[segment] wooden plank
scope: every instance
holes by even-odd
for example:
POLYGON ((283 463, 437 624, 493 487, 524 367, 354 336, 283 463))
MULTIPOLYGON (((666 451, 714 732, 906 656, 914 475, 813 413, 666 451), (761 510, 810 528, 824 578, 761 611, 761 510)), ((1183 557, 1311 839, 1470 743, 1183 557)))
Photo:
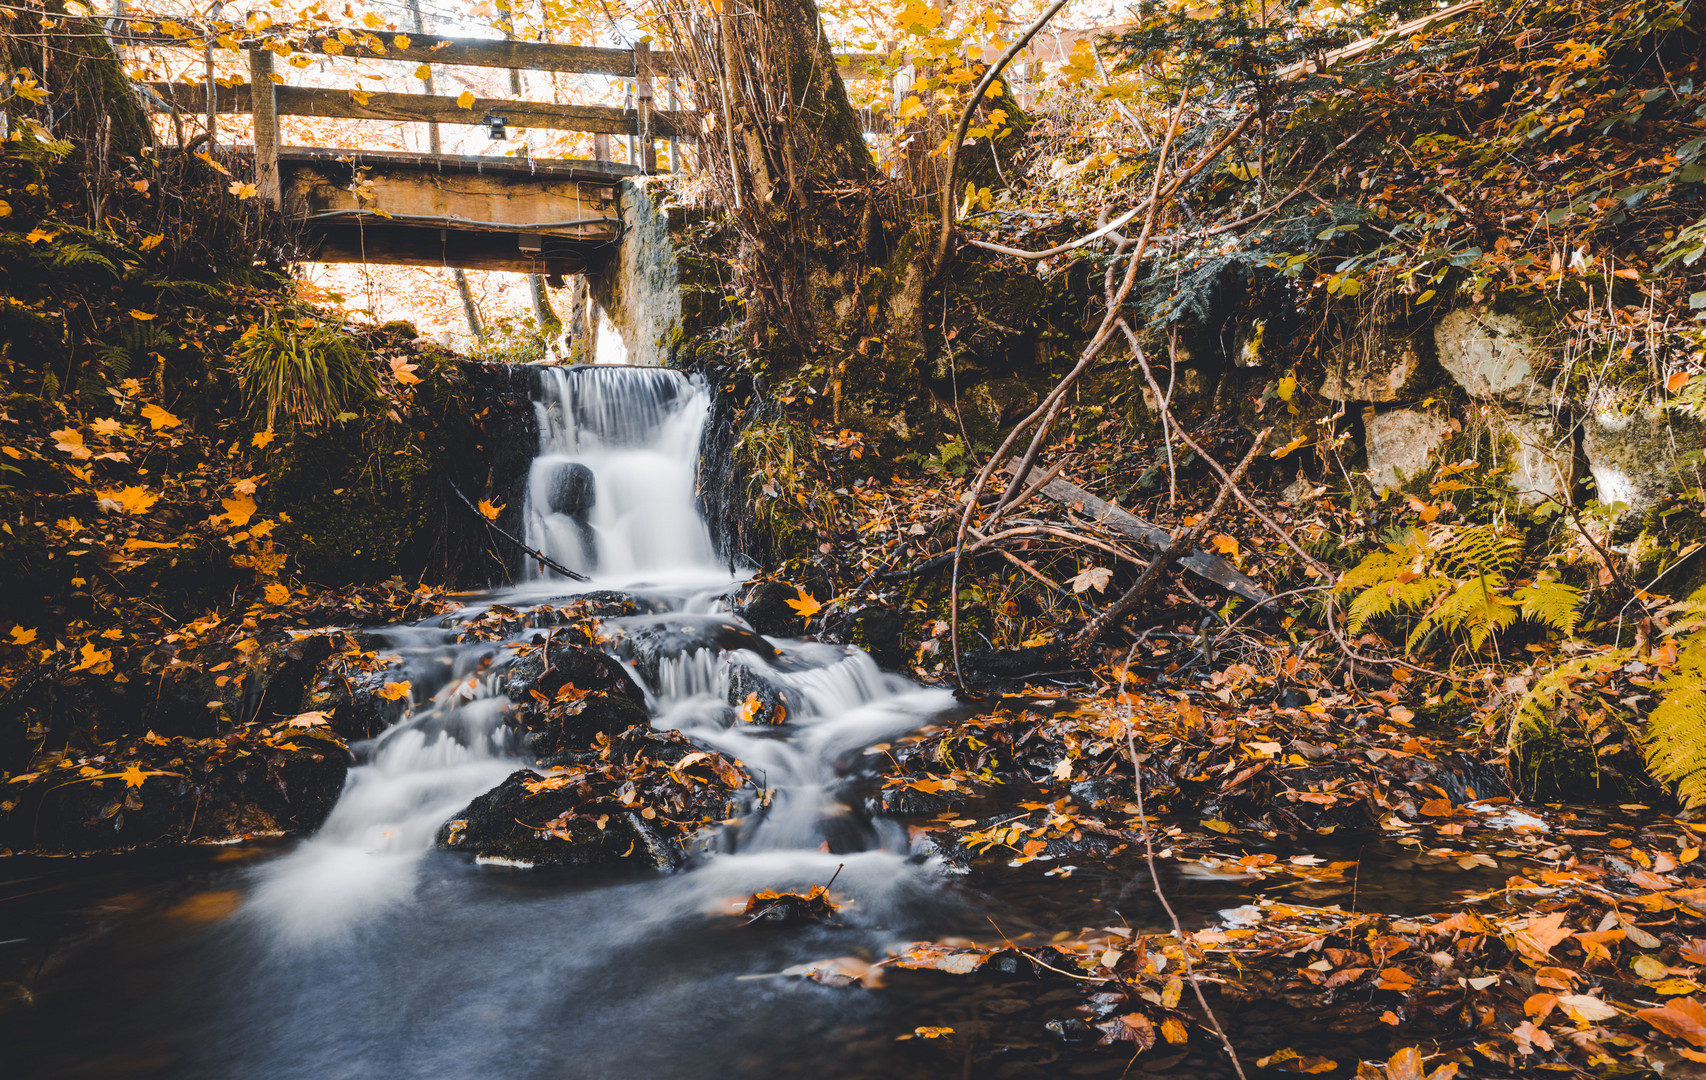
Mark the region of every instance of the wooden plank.
MULTIPOLYGON (((457 98, 385 92, 363 93, 364 100, 357 100, 349 90, 278 85, 274 93, 278 115, 478 125, 487 111, 505 117, 511 127, 631 135, 639 130, 638 110, 477 98, 468 109, 458 106, 457 98)), ((206 89, 194 84, 149 83, 150 88, 168 102, 176 101, 181 108, 194 108, 205 104, 206 89)), ((692 135, 691 114, 654 110, 650 117, 651 130, 662 138, 671 134, 692 135)), ((245 96, 222 94, 218 100, 219 111, 227 113, 249 112, 251 107, 245 96)))
MULTIPOLYGON (((1087 519, 1137 542, 1153 552, 1163 551, 1171 545, 1173 538, 1171 533, 1132 514, 1067 481, 1056 478, 1041 488, 1040 494, 1077 512, 1087 519)), ((1178 560, 1179 564, 1198 576, 1254 603, 1263 604, 1271 599, 1270 595, 1255 582, 1219 557, 1197 549, 1178 560)), ((1032 467, 1021 490, 1042 479, 1046 470, 1032 467)), ((1007 469, 1011 474, 1020 462, 1016 457, 1009 462, 1007 469)))
POLYGON ((436 266, 469 270, 492 270, 535 274, 578 274, 601 265, 614 249, 614 240, 587 241, 552 238, 541 252, 521 251, 514 233, 492 233, 424 228, 370 220, 359 224, 310 224, 307 245, 301 257, 305 261, 399 265, 436 266))
MULTIPOLYGON (((633 77, 636 71, 633 50, 499 39, 446 37, 437 35, 343 28, 287 39, 298 51, 345 57, 449 65, 633 77), (397 38, 407 38, 408 48, 397 48, 397 38)), ((185 23, 192 36, 176 37, 153 30, 137 29, 133 18, 129 31, 114 33, 115 41, 122 45, 202 49, 208 41, 210 31, 185 23)), ((267 42, 267 37, 227 31, 226 38, 242 49, 261 49, 267 42)), ((651 53, 653 71, 676 71, 679 63, 671 52, 651 53)), ((157 20, 143 23, 152 26, 157 20)))
POLYGON ((254 117, 255 174, 259 197, 275 210, 282 208, 278 158, 279 142, 276 105, 275 85, 272 79, 274 54, 264 51, 249 52, 251 109, 254 117))
POLYGON ((588 181, 611 188, 623 178, 641 174, 637 168, 623 163, 582 159, 524 159, 493 155, 453 155, 423 154, 404 151, 372 151, 311 147, 282 147, 279 152, 281 162, 287 164, 308 162, 379 165, 438 173, 470 173, 588 181))

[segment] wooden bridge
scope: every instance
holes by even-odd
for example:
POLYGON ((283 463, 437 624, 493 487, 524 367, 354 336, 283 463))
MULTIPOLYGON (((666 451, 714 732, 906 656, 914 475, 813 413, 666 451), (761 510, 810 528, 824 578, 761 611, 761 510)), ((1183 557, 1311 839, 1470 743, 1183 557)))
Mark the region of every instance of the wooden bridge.
MULTIPOLYGON (((568 105, 498 98, 461 99, 427 94, 367 92, 287 85, 275 78, 275 52, 233 28, 222 36, 216 27, 166 34, 153 23, 131 20, 116 43, 207 51, 209 76, 204 83, 149 83, 156 109, 205 119, 207 131, 216 131, 218 115, 253 114, 256 183, 263 199, 303 225, 311 260, 403 264, 550 274, 576 273, 601 259, 620 239, 619 183, 625 178, 659 171, 658 143, 669 143, 668 167, 680 168, 682 142, 695 142, 698 131, 693 114, 655 107, 657 80, 674 80, 684 73, 676 56, 641 45, 626 49, 341 29, 319 32, 296 44, 303 51, 344 58, 401 61, 419 64, 602 75, 632 80, 634 108, 568 105), (593 133, 597 155, 593 160, 546 160, 280 146, 278 124, 280 115, 476 126, 500 116, 508 127, 593 133), (248 86, 226 87, 213 78, 212 49, 245 50, 249 63, 248 86), (633 165, 609 160, 611 136, 631 139, 633 165)), ((892 51, 837 56, 846 79, 886 78, 904 59, 892 51)), ((1055 35, 1034 59, 1056 60, 1095 30, 1055 35)), ((876 117, 866 117, 868 130, 886 130, 876 117)))

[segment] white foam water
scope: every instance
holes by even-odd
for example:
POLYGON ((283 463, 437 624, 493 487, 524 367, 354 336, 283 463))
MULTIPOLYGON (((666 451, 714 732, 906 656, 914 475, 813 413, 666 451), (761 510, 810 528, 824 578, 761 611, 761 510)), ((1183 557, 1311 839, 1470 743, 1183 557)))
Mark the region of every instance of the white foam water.
MULTIPOLYGON (((519 607, 594 589, 624 589, 671 610, 606 622, 617 654, 640 676, 636 656, 651 648, 650 678, 641 674, 657 728, 676 729, 743 762, 769 792, 764 810, 738 832, 738 853, 717 855, 658 896, 658 902, 697 908, 739 883, 755 888, 797 885, 822 875, 830 822, 842 850, 856 856, 859 870, 842 881, 885 894, 872 883, 906 865, 901 830, 874 828, 838 799, 838 765, 863 747, 918 727, 952 705, 951 695, 881 671, 868 655, 854 647, 795 641, 763 642, 722 601, 739 581, 716 551, 695 501, 697 459, 711 400, 702 383, 663 368, 541 368, 536 405, 540 447, 529 472, 525 513, 527 542, 592 579, 584 585, 536 567, 522 586, 491 599, 519 607), (789 716, 781 730, 738 723, 729 691, 737 676, 763 679, 786 695, 789 716)), ((510 739, 503 679, 511 655, 499 646, 454 643, 452 631, 399 627, 385 635, 415 691, 408 717, 369 743, 324 828, 294 852, 264 868, 248 909, 291 943, 338 937, 413 896, 420 864, 442 822, 527 762, 510 739)), ((488 862, 481 873, 516 872, 488 862)))

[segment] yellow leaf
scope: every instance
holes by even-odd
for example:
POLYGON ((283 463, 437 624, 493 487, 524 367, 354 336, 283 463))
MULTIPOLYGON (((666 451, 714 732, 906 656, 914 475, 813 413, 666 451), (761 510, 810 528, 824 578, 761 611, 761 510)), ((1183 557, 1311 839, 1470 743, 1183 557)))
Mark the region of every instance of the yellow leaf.
POLYGON ((467 109, 471 110, 475 102, 475 95, 470 91, 465 91, 456 98, 456 103, 459 108, 467 109))
POLYGON ((479 504, 479 509, 482 515, 489 520, 496 520, 504 509, 506 504, 494 504, 491 500, 482 499, 479 504))
POLYGON ((1211 546, 1222 555, 1235 556, 1239 551, 1239 544, 1236 539, 1224 534, 1216 534, 1210 537, 1211 546))
POLYGON ((144 514, 158 501, 159 495, 141 486, 133 485, 122 488, 96 492, 101 508, 108 511, 115 510, 134 515, 144 514))
POLYGON ((1167 1042, 1171 1044, 1182 1044, 1188 1040, 1188 1031, 1182 1022, 1174 1017, 1167 1017, 1162 1022, 1161 1031, 1167 1042))
POLYGON ((784 602, 803 618, 808 620, 824 606, 803 590, 797 587, 798 599, 789 599, 784 602))
POLYGON ((418 369, 418 365, 412 364, 401 358, 395 358, 390 361, 390 365, 393 375, 400 384, 407 385, 419 384, 422 380, 412 373, 418 369))
POLYGON ((353 89, 349 91, 351 98, 359 104, 364 106, 370 104, 371 93, 357 89, 353 89))
POLYGON ((37 630, 24 628, 20 625, 15 624, 10 633, 11 640, 9 644, 18 645, 25 645, 33 643, 37 637, 37 630))
POLYGON ((0 447, 0 452, 4 452, 7 456, 19 461, 24 458, 25 454, 15 448, 8 446, 0 447))
POLYGON ((152 429, 157 430, 178 426, 181 422, 179 418, 160 407, 153 404, 146 404, 141 410, 141 415, 149 421, 152 429))
POLYGON ((1277 459, 1283 458, 1304 445, 1307 441, 1307 436, 1299 436, 1285 445, 1271 452, 1271 457, 1277 459))
POLYGON ((122 426, 116 418, 102 418, 94 421, 91 426, 96 433, 103 435, 111 435, 120 431, 122 426))
POLYGON ((26 236, 26 241, 31 244, 42 242, 50 242, 57 237, 58 233, 57 231, 48 232, 38 227, 31 230, 26 236))
POLYGON ((270 444, 276 436, 275 432, 269 428, 268 430, 256 433, 252 439, 252 445, 257 448, 264 448, 270 444))
POLYGON ((134 538, 128 538, 123 545, 123 549, 127 551, 140 550, 169 549, 175 549, 179 547, 179 543, 151 541, 134 538))
POLYGON ((1228 834, 1232 832, 1233 826, 1223 820, 1205 819, 1199 823, 1205 827, 1224 834, 1228 834))
POLYGON ((50 437, 56 440, 55 445, 57 449, 78 459, 88 459, 92 455, 85 445, 82 434, 74 428, 67 428, 50 432, 50 437))
POLYGON ((94 674, 103 674, 112 671, 111 658, 112 654, 110 650, 97 650, 91 643, 84 643, 81 649, 82 660, 70 670, 77 671, 88 671, 94 674))
POLYGON ((235 527, 240 527, 247 524, 256 512, 257 506, 253 498, 243 493, 234 499, 222 499, 221 504, 226 512, 216 517, 222 517, 235 527))
POLYGON ((740 722, 751 724, 761 707, 761 703, 755 691, 749 695, 737 710, 737 715, 740 722))
POLYGON ((157 317, 156 315, 148 313, 135 309, 131 309, 128 313, 135 319, 142 321, 150 321, 157 317))
POLYGON ((290 591, 288 587, 278 583, 268 583, 264 589, 264 596, 267 603, 278 604, 288 603, 290 597, 290 591))
POLYGON ((411 692, 411 682, 406 680, 399 682, 387 682, 379 694, 381 698, 392 701, 405 700, 411 692))
POLYGON ((228 187, 229 192, 244 200, 256 197, 259 188, 254 184, 234 179, 228 187))
POLYGON ((127 788, 139 788, 145 783, 145 775, 139 764, 133 761, 127 764, 121 775, 127 788))
POLYGON ((431 70, 429 65, 422 64, 415 70, 414 75, 417 79, 426 80, 431 78, 431 70))
POLYGON ((399 50, 406 50, 410 48, 411 40, 406 35, 398 34, 393 38, 392 43, 395 48, 399 50))
POLYGON ((9 203, 4 200, 0 200, 0 217, 6 217, 11 215, 12 209, 9 203))

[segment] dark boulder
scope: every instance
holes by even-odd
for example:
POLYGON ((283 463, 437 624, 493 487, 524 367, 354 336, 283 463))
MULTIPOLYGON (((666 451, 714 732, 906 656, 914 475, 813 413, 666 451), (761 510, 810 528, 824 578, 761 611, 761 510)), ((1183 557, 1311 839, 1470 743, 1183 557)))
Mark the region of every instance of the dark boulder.
POLYGON ((572 782, 554 786, 559 778, 548 778, 531 770, 521 770, 473 802, 437 832, 438 846, 487 858, 499 858, 539 866, 611 866, 629 862, 668 869, 677 861, 676 849, 658 829, 630 810, 595 802, 589 807, 586 786, 572 782))
POLYGON ((734 607, 735 612, 760 634, 772 637, 799 637, 805 633, 805 621, 787 602, 799 600, 799 592, 794 586, 778 581, 760 581, 749 586, 737 600, 734 607))
POLYGON ((528 733, 527 743, 531 752, 546 763, 559 764, 579 754, 590 753, 599 734, 612 735, 649 722, 649 714, 644 707, 627 697, 612 693, 592 693, 572 700, 554 701, 548 706, 519 710, 522 725, 528 733))
POLYGON ((872 605, 855 610, 844 622, 837 624, 833 631, 824 635, 827 640, 853 645, 864 650, 884 669, 894 671, 904 668, 905 656, 902 642, 904 630, 903 622, 898 612, 888 606, 872 605))
POLYGON ((736 709, 740 720, 747 723, 773 725, 784 723, 788 717, 791 704, 787 690, 758 669, 738 663, 730 668, 729 701, 736 709))
POLYGON ((551 511, 569 516, 582 517, 596 504, 596 487, 593 473, 586 465, 575 462, 566 462, 559 465, 548 481, 548 500, 551 511))
POLYGON ((624 666, 603 652, 580 644, 553 644, 519 657, 509 667, 506 680, 506 693, 512 702, 520 704, 535 700, 534 691, 551 700, 565 687, 592 693, 611 694, 644 706, 645 695, 632 679, 624 666))

